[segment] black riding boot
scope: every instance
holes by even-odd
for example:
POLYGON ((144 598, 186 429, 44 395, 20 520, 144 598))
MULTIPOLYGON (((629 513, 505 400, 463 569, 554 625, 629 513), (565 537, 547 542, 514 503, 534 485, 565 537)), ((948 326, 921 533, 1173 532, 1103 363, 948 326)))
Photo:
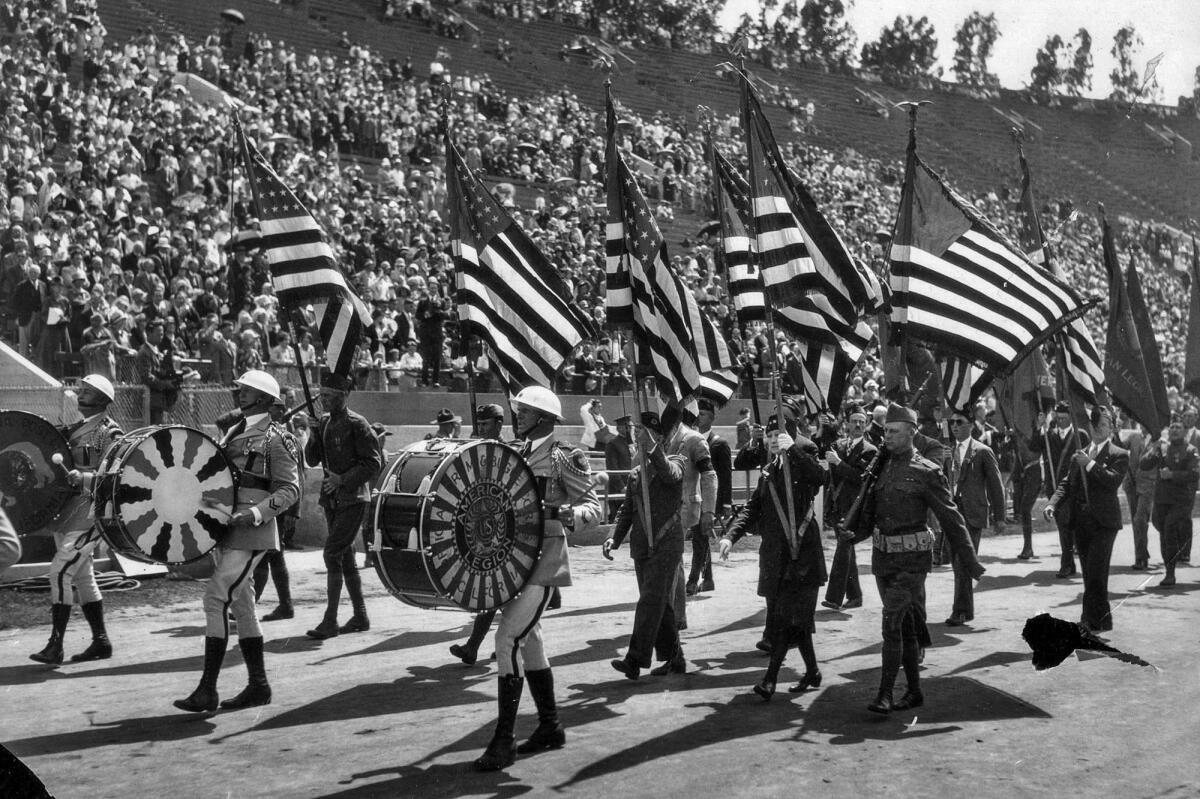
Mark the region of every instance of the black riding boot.
POLYGON ((479 648, 491 627, 496 614, 495 610, 479 612, 474 619, 471 633, 465 644, 455 644, 450 647, 450 653, 467 665, 473 665, 477 660, 479 648))
POLYGON ((72 609, 71 604, 59 603, 54 603, 51 607, 52 629, 50 637, 45 648, 39 652, 30 655, 30 659, 39 662, 54 665, 63 663, 63 640, 72 609))
POLYGON ((905 694, 893 704, 893 710, 906 710, 921 707, 923 703, 923 696, 920 685, 919 645, 916 638, 904 640, 904 647, 902 662, 907 684, 905 694))
POLYGON ((323 619, 316 628, 307 631, 306 635, 311 638, 321 640, 337 636, 340 631, 337 621, 338 610, 343 583, 343 572, 328 567, 327 576, 327 607, 323 619))
POLYGON ((361 578, 356 568, 351 568, 345 572, 345 587, 350 598, 353 610, 353 616, 339 628, 339 633, 343 634, 367 631, 371 628, 365 605, 362 589, 361 578))
POLYGON ((498 771, 515 763, 516 751, 514 730, 525 679, 515 675, 503 675, 498 677, 498 717, 493 736, 484 753, 474 761, 475 769, 481 771, 498 771))
POLYGON ((520 754, 527 754, 549 749, 558 749, 565 745, 565 730, 559 719, 555 697, 553 675, 551 668, 527 671, 526 675, 531 693, 537 708, 539 724, 529 739, 518 746, 516 751, 520 754))
POLYGON ((81 610, 91 629, 92 640, 88 647, 82 652, 71 657, 71 662, 81 662, 94 660, 107 659, 112 656, 112 648, 105 629, 102 600, 82 604, 81 610))
POLYGON ((239 643, 248 671, 248 686, 236 696, 221 703, 221 708, 233 710, 269 704, 272 694, 266 675, 264 659, 264 642, 262 636, 240 639, 239 643))
POLYGON ((211 712, 217 709, 219 702, 217 683, 227 646, 227 639, 207 635, 205 639, 205 652, 203 672, 198 686, 188 698, 173 701, 174 707, 191 712, 211 712))
POLYGON ((882 659, 882 667, 879 692, 874 702, 867 706, 871 712, 885 714, 890 713, 893 708, 893 694, 894 682, 901 665, 901 650, 902 646, 899 642, 893 643, 885 640, 883 644, 882 659))

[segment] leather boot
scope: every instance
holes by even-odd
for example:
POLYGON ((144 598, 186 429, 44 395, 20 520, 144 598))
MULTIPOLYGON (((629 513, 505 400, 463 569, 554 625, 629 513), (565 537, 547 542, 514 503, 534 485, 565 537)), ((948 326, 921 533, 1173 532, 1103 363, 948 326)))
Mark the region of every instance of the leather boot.
POLYGON ((340 628, 337 622, 336 613, 332 616, 327 614, 315 628, 307 631, 306 635, 311 638, 318 640, 322 640, 334 637, 340 634, 340 628))
POLYGON ((868 711, 887 715, 893 708, 893 686, 901 664, 900 643, 890 644, 885 639, 882 656, 882 667, 879 692, 874 702, 868 705, 868 711))
POLYGON ((681 646, 677 646, 671 657, 659 666, 650 670, 649 674, 653 676, 666 676, 670 674, 682 674, 686 673, 686 660, 681 646))
POLYGON ((559 719, 555 698, 553 676, 551 668, 527 671, 526 676, 532 697, 537 708, 539 724, 530 738, 518 746, 516 750, 518 754, 528 754, 545 750, 562 748, 565 743, 565 730, 559 719))
POLYGON ((493 611, 483 611, 477 614, 473 621, 472 631, 465 644, 455 644, 450 647, 451 654, 459 658, 465 665, 472 665, 477 661, 478 651, 490 628, 497 612, 493 611))
POLYGON ((217 683, 227 644, 227 639, 207 635, 205 639, 205 652, 203 672, 198 686, 187 698, 173 701, 174 707, 191 712, 212 712, 217 709, 219 702, 217 683))
POLYGON ((272 693, 266 675, 264 659, 264 642, 262 637, 239 639, 239 646, 246 664, 248 673, 248 685, 238 695, 220 703, 220 708, 232 710, 270 704, 272 693))
POLYGON ((84 651, 71 657, 71 662, 81 662, 94 660, 109 659, 112 655, 112 649, 111 644, 107 636, 104 622, 102 600, 91 602, 83 604, 81 609, 90 626, 92 634, 92 641, 84 651))
POLYGON ((339 628, 339 633, 343 634, 369 631, 370 624, 365 605, 365 601, 363 596, 361 578, 355 569, 346 573, 345 582, 345 587, 350 598, 353 610, 353 615, 346 623, 339 628))
POLYGON ((913 709, 923 706, 923 694, 920 687, 919 645, 915 639, 905 641, 902 662, 907 684, 905 694, 898 700, 893 703, 892 709, 898 711, 913 709))
POLYGON ((516 758, 516 751, 514 729, 525 680, 517 675, 500 675, 498 679, 498 717, 493 736, 484 753, 474 761, 474 768, 479 771, 497 771, 512 765, 516 758))
POLYGON ((32 661, 53 665, 61 664, 64 658, 63 647, 63 640, 72 609, 71 604, 59 603, 54 603, 51 607, 52 628, 50 637, 44 649, 29 656, 32 661))

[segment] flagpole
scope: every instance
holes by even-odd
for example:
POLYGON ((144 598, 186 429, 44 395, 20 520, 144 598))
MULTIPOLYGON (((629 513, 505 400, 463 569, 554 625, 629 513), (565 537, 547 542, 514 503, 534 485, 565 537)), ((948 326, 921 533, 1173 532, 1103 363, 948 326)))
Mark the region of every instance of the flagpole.
MULTIPOLYGON (((743 132, 745 137, 752 185, 750 195, 751 208, 748 217, 750 228, 748 237, 749 241, 757 241, 758 231, 756 210, 753 206, 757 189, 756 169, 749 140, 753 134, 749 124, 749 83, 745 71, 744 56, 739 61, 739 72, 742 82, 742 98, 743 132)), ((764 313, 768 335, 768 348, 771 360, 771 383, 776 402, 776 426, 781 433, 786 430, 783 412, 783 402, 779 374, 779 364, 772 304, 765 286, 763 286, 764 313)), ((801 534, 797 529, 790 463, 787 453, 783 451, 781 458, 787 502, 786 512, 789 532, 793 536, 801 534)), ((756 248, 747 246, 748 264, 755 258, 756 248)), ((761 268, 750 267, 759 275, 760 284, 762 280, 761 268)), ((754 409, 757 413, 757 402, 754 409)))
MULTIPOLYGON (((239 142, 256 212, 261 218, 262 208, 259 190, 255 176, 247 138, 242 129, 239 115, 235 108, 232 112, 234 130, 239 142)), ((300 310, 293 308, 286 323, 292 340, 305 401, 314 422, 318 420, 305 366, 303 363, 291 316, 300 310)), ((321 452, 321 459, 324 460, 323 443, 318 435, 317 442, 321 452)))
MULTIPOLYGON (((642 415, 645 411, 638 373, 638 363, 636 356, 635 330, 631 328, 626 343, 629 349, 628 361, 633 379, 633 396, 638 418, 631 428, 635 430, 642 426, 642 415)), ((643 526, 649 540, 654 541, 653 537, 650 494, 648 485, 649 477, 647 473, 648 463, 644 446, 638 446, 640 471, 640 489, 644 522, 643 526)), ((612 120, 613 129, 606 132, 612 143, 612 150, 617 151, 617 134, 614 103, 611 92, 611 76, 604 80, 607 107, 606 111, 611 110, 611 115, 607 113, 605 117, 612 120)), ((613 172, 617 167, 615 163, 606 163, 606 180, 611 181, 613 172)), ((620 332, 615 329, 610 330, 614 333, 620 332)), ((627 253, 624 257, 630 257, 627 253)))

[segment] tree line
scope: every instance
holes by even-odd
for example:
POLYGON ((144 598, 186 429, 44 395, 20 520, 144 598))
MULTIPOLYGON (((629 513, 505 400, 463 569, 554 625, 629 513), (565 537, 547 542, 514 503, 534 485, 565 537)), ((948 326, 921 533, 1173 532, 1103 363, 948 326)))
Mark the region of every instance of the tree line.
MULTIPOLYGON (((938 64, 938 33, 926 16, 900 15, 874 39, 858 46, 858 37, 845 18, 849 0, 760 0, 756 13, 743 13, 730 39, 732 50, 777 71, 796 63, 839 71, 859 67, 877 72, 884 81, 904 86, 923 79, 943 79, 943 70, 938 64)), ((576 8, 596 31, 637 42, 651 41, 683 49, 707 50, 721 34, 717 21, 726 0, 576 0, 576 8)), ((1071 35, 1051 34, 1037 51, 1026 88, 1034 98, 1047 102, 1057 96, 1081 97, 1093 87, 1093 39, 1085 27, 1071 35)), ((996 43, 1002 35, 994 13, 974 12, 965 17, 954 33, 953 80, 968 88, 987 90, 999 89, 998 77, 988 69, 996 43)), ((1154 74, 1158 59, 1151 59, 1139 70, 1143 40, 1131 23, 1116 32, 1110 51, 1115 60, 1108 99, 1124 102, 1160 102, 1162 91, 1154 74)), ((1197 66, 1194 98, 1200 105, 1200 70, 1197 66)))

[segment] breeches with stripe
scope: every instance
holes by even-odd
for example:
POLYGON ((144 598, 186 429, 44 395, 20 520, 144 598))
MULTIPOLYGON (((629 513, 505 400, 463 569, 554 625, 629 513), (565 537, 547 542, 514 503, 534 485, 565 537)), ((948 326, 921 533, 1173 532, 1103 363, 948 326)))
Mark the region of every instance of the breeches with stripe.
POLYGON ((93 565, 93 553, 101 538, 94 528, 54 534, 57 549, 50 564, 49 575, 52 604, 73 604, 77 597, 79 605, 101 600, 101 594, 97 585, 93 565))
POLYGON ((500 609, 500 621, 497 627, 495 638, 496 655, 500 676, 514 675, 523 677, 526 670, 536 671, 549 668, 549 663, 545 655, 540 620, 553 592, 553 587, 527 584, 518 596, 500 609))
POLYGON ((257 616, 252 576, 254 570, 266 551, 256 550, 218 549, 215 571, 209 580, 203 601, 206 617, 206 637, 229 638, 228 612, 232 611, 238 625, 239 638, 261 637, 262 633, 257 616))

